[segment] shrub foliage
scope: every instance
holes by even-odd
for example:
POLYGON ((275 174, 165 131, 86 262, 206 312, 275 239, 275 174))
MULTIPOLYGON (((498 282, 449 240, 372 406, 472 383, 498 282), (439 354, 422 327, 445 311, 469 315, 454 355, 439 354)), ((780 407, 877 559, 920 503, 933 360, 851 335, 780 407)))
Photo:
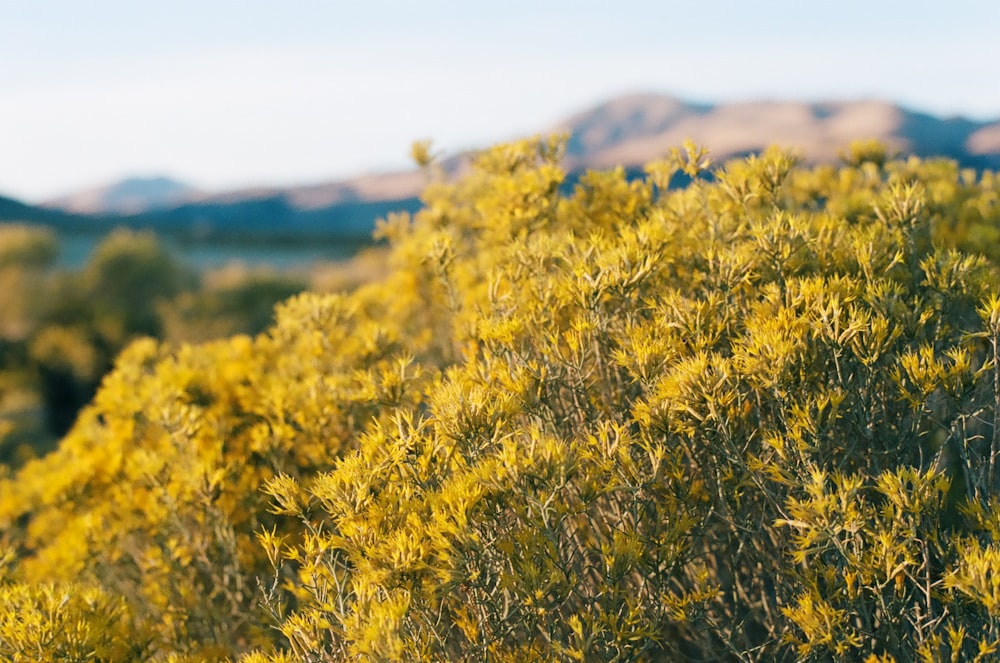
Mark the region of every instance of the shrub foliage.
POLYGON ((570 187, 559 165, 561 141, 539 139, 498 146, 477 156, 472 172, 456 183, 430 182, 419 214, 392 217, 379 229, 392 245, 390 275, 345 295, 301 294, 281 304, 267 333, 178 348, 140 340, 127 349, 56 451, 13 472, 0 485, 0 523, 7 552, 0 651, 34 661, 86 650, 93 660, 238 660, 244 663, 344 661, 972 660, 1000 657, 1000 286, 997 276, 1000 177, 960 170, 950 161, 890 160, 878 145, 858 145, 839 166, 805 167, 781 149, 707 171, 706 153, 689 147, 647 167, 645 177, 631 182, 621 170, 588 173, 570 187), (691 184, 670 188, 680 172, 691 184))
POLYGON ((0 224, 0 434, 0 462, 14 467, 51 449, 73 424, 80 409, 91 401, 104 375, 111 370, 115 358, 131 341, 147 336, 174 341, 200 341, 242 333, 258 333, 270 326, 274 304, 306 289, 306 283, 290 275, 249 272, 238 267, 201 274, 179 262, 152 234, 117 230, 102 239, 81 269, 65 270, 53 264, 59 248, 56 234, 46 228, 15 224, 0 224))

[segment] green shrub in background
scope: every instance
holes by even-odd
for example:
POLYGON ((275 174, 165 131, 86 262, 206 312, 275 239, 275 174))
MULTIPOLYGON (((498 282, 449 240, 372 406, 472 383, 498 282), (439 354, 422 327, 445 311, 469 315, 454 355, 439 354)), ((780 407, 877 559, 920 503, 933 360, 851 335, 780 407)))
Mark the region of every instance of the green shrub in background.
POLYGON ((224 281, 214 273, 201 274, 179 262, 152 234, 118 230, 104 238, 81 270, 58 270, 53 263, 58 246, 55 234, 46 228, 0 224, 0 421, 9 434, 0 440, 0 461, 15 465, 52 447, 55 440, 71 427, 81 407, 90 402, 103 376, 110 370, 119 351, 138 338, 148 336, 172 343, 203 341, 239 333, 258 333, 270 325, 274 304, 306 288, 306 280, 298 276, 230 268, 224 281))
POLYGON ((531 140, 497 147, 478 155, 473 172, 455 184, 431 183, 416 217, 393 217, 380 230, 392 243, 388 276, 346 295, 301 294, 281 305, 266 333, 171 349, 147 340, 131 345, 56 451, 0 481, 0 526, 12 555, 6 585, 44 600, 49 586, 91 587, 109 601, 87 624, 127 619, 142 634, 130 660, 332 661, 993 660, 1000 645, 1000 505, 996 497, 1000 433, 1000 302, 995 255, 1000 178, 960 171, 950 161, 890 160, 878 145, 859 145, 837 166, 803 167, 780 149, 724 165, 702 178, 706 154, 691 147, 647 167, 645 179, 630 182, 620 170, 588 173, 566 194, 558 140, 531 140), (681 190, 668 185, 681 170, 694 181, 681 190))

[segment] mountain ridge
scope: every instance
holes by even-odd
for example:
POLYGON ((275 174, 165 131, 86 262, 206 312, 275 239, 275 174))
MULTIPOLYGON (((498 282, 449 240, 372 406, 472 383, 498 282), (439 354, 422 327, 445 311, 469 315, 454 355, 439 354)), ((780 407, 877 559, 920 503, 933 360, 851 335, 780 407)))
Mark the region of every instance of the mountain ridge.
POLYGON ((923 157, 944 156, 978 167, 1000 167, 1000 121, 977 121, 961 117, 941 117, 878 99, 809 102, 787 101, 757 101, 720 104, 695 104, 671 97, 652 95, 630 95, 612 99, 557 124, 552 131, 569 132, 568 168, 639 166, 689 139, 708 148, 717 162, 761 150, 772 143, 796 149, 808 162, 831 162, 855 139, 881 140, 894 150, 923 157), (671 111, 669 122, 650 123, 665 107, 671 111), (609 143, 602 138, 608 135, 617 137, 609 143))
POLYGON ((199 189, 182 181, 163 175, 133 176, 104 185, 64 195, 42 203, 43 207, 84 215, 117 214, 124 216, 179 205, 201 194, 199 189))
MULTIPOLYGON (((669 95, 641 93, 618 96, 574 114, 538 133, 564 133, 568 135, 564 167, 571 173, 616 166, 634 169, 665 154, 688 139, 707 147, 715 163, 756 152, 773 143, 794 149, 809 163, 833 162, 853 140, 870 139, 882 141, 893 150, 922 157, 945 156, 969 167, 1000 169, 1000 121, 978 121, 959 116, 942 117, 879 99, 819 101, 815 102, 770 100, 712 104, 694 102, 669 95)), ((134 178, 48 201, 41 207, 50 212, 91 219, 97 226, 115 224, 202 236, 268 232, 293 236, 316 234, 369 234, 376 218, 396 209, 409 212, 419 208, 419 195, 426 182, 425 173, 412 169, 287 187, 267 186, 208 192, 167 177, 134 178)), ((446 172, 459 171, 469 155, 456 155, 444 160, 446 172)))

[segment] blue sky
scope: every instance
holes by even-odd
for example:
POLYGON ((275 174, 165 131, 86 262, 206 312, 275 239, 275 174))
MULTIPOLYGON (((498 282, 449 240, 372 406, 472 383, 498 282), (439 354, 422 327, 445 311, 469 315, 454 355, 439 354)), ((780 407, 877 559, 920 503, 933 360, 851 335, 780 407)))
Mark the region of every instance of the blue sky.
POLYGON ((0 0, 0 194, 35 201, 131 175, 167 174, 210 189, 247 185, 309 182, 406 166, 410 142, 427 137, 449 152, 547 129, 566 115, 617 94, 642 91, 667 93, 698 101, 882 98, 936 113, 1000 118, 1000 2, 983 0, 806 2, 802 0, 647 2, 510 0, 506 2, 351 0, 174 0, 166 3, 147 0, 0 0))

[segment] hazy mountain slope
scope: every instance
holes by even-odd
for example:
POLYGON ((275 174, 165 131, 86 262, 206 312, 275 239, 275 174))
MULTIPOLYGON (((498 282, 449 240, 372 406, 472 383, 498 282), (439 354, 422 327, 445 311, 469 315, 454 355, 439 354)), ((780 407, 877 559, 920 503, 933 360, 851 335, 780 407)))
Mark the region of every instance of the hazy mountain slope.
POLYGON ((641 142, 669 131, 673 127, 712 110, 712 106, 691 104, 672 97, 653 95, 636 95, 618 98, 568 118, 553 130, 560 131, 569 130, 570 134, 566 152, 570 159, 588 163, 595 154, 615 149, 621 145, 641 142))
POLYGON ((0 196, 0 222, 18 222, 44 224, 59 230, 80 230, 87 227, 91 219, 54 209, 50 209, 29 205, 8 197, 0 196))
POLYGON ((688 138, 708 147, 717 161, 754 152, 772 143, 796 148, 808 162, 835 161, 839 151, 854 140, 871 138, 883 141, 899 151, 925 156, 948 156, 970 165, 1000 167, 1000 123, 980 123, 960 118, 942 118, 914 111, 883 101, 862 101, 815 103, 768 101, 711 105, 695 105, 667 97, 637 95, 612 100, 557 124, 551 130, 570 133, 569 167, 578 168, 639 165, 664 154, 688 138))
POLYGON ((970 154, 975 155, 990 155, 995 156, 1000 154, 1000 121, 983 127, 974 132, 968 139, 967 144, 970 154))
POLYGON ((293 208, 303 210, 315 210, 345 203, 407 199, 417 197, 426 183, 426 176, 418 170, 361 175, 347 180, 326 182, 282 188, 278 187, 254 187, 204 195, 190 201, 196 204, 218 205, 241 201, 260 200, 281 197, 293 208))
POLYGON ((145 211, 175 206, 188 201, 201 194, 196 188, 174 179, 161 176, 153 177, 133 177, 108 185, 66 195, 45 203, 43 206, 81 214, 115 214, 124 215, 140 213, 145 211))
MULTIPOLYGON (((772 143, 794 148, 809 162, 830 162, 854 139, 877 139, 902 152, 925 156, 947 156, 971 167, 1000 169, 1000 122, 978 122, 962 118, 942 118, 878 100, 820 102, 765 101, 719 104, 698 104, 663 95, 646 94, 618 97, 579 113, 542 132, 568 132, 566 167, 571 173, 619 165, 634 168, 663 155, 689 138, 709 148, 715 163, 757 151, 772 143)), ((95 227, 113 223, 198 236, 368 236, 376 218, 394 210, 417 210, 426 175, 416 169, 291 187, 260 187, 205 194, 170 178, 137 178, 50 201, 48 208, 92 215, 95 227)), ((460 154, 442 163, 447 173, 459 170, 466 159, 460 154)), ((0 218, 25 218, 25 213, 0 207, 0 218)))

